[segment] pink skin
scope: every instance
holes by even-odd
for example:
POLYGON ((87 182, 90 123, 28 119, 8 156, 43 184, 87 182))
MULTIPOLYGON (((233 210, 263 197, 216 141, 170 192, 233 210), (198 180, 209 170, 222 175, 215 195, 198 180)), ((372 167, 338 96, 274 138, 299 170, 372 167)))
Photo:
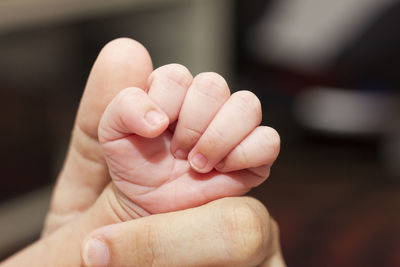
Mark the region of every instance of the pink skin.
MULTIPOLYGON (((247 92, 239 92, 227 97, 222 94, 216 112, 206 116, 192 111, 190 114, 181 110, 181 106, 194 106, 184 102, 186 91, 195 90, 190 88, 171 95, 170 101, 162 101, 160 96, 145 92, 137 88, 127 88, 117 95, 104 112, 99 128, 99 139, 102 146, 111 177, 117 189, 125 196, 121 198, 137 216, 174 211, 198 206, 222 197, 242 195, 265 180, 269 173, 269 169, 279 152, 279 138, 273 129, 266 127, 257 127, 261 119, 261 108, 242 109, 242 101, 259 104, 258 98, 247 92), (190 116, 196 119, 201 118, 205 126, 196 139, 185 140, 182 128, 176 127, 180 132, 179 138, 174 136, 176 130, 168 125, 175 123, 178 118, 187 121, 190 116), (199 151, 209 160, 205 169, 198 169, 189 162, 199 151), (176 149, 183 146, 189 151, 188 155, 173 155, 176 149), (221 132, 224 139, 220 143, 213 132, 221 132), (230 124, 233 128, 226 128, 230 124)), ((158 86, 162 76, 165 82, 165 72, 159 70, 157 75, 150 76, 150 80, 158 86)), ((214 74, 201 74, 212 79, 214 74)), ((183 86, 190 87, 190 82, 183 86)), ((171 67, 167 65, 164 70, 171 67)), ((171 72, 166 76, 171 77, 171 72)))
POLYGON ((117 188, 136 204, 151 214, 173 211, 197 206, 222 197, 244 194, 252 187, 263 181, 265 177, 259 177, 246 170, 230 172, 225 174, 214 170, 205 174, 194 171, 187 160, 176 159, 170 151, 171 133, 167 131, 158 137, 151 139, 133 135, 104 144, 111 176, 117 188))

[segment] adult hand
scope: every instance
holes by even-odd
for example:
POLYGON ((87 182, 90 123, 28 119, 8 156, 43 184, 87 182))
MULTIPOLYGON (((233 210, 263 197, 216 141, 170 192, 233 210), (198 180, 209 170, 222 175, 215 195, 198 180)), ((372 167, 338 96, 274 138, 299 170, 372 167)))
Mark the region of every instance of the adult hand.
MULTIPOLYGON (((4 263, 3 267, 12 266, 85 266, 97 267, 110 266, 236 266, 247 266, 278 267, 285 266, 279 246, 279 235, 277 226, 261 203, 253 198, 242 197, 220 199, 196 208, 175 212, 154 215, 116 224, 101 227, 95 230, 83 239, 83 235, 92 229, 97 227, 97 220, 102 220, 101 215, 102 210, 90 209, 77 219, 37 242, 4 263), (82 241, 81 256, 78 249, 82 241)), ((104 200, 103 195, 112 192, 107 188, 100 198, 104 200)), ((99 207, 105 207, 101 201, 93 205, 99 207)), ((105 209, 105 213, 111 212, 105 209)))
POLYGON ((86 239, 82 248, 84 261, 87 266, 208 266, 252 266, 275 267, 285 266, 281 253, 279 243, 279 234, 277 225, 260 202, 253 198, 245 197, 235 197, 216 200, 200 207, 181 211, 154 215, 113 225, 103 227, 91 233, 86 239))
MULTIPOLYGON (((119 39, 108 44, 102 51, 91 72, 79 110, 68 155, 55 190, 51 207, 43 234, 43 238, 6 262, 6 266, 72 266, 82 264, 80 252, 82 242, 87 234, 99 227, 131 219, 130 214, 120 204, 116 196, 118 192, 109 183, 108 171, 101 152, 97 137, 97 129, 100 118, 111 99, 122 89, 131 86, 145 88, 148 77, 152 70, 151 61, 146 50, 138 43, 128 39, 119 39)), ((173 213, 152 216, 99 229, 92 235, 108 244, 106 251, 97 243, 84 243, 83 254, 88 262, 96 260, 96 248, 104 251, 99 255, 109 255, 109 264, 117 266, 146 266, 146 262, 164 265, 190 265, 167 261, 163 264, 166 254, 153 254, 159 251, 165 251, 169 246, 171 256, 186 252, 176 248, 187 247, 187 255, 195 254, 202 257, 192 259, 194 265, 236 265, 253 266, 264 260, 269 264, 273 258, 279 260, 277 232, 266 211, 257 201, 244 198, 230 198, 216 201, 199 208, 173 213), (147 244, 145 251, 154 253, 139 252, 137 247, 132 254, 132 239, 138 240, 137 246, 142 248, 141 244, 147 244), (225 254, 218 253, 215 258, 207 258, 216 251, 214 245, 225 251, 225 254), (195 238, 197 249, 188 250, 188 240, 192 243, 195 238), (233 231, 219 230, 225 222, 233 231), (219 247, 213 240, 207 239, 210 235, 221 241, 219 247), (175 242, 173 246, 162 243, 168 240, 175 242), (258 238, 247 238, 248 233, 253 236, 258 238), (166 228, 171 221, 170 228, 166 228), (158 239, 152 235, 157 234, 158 239)))

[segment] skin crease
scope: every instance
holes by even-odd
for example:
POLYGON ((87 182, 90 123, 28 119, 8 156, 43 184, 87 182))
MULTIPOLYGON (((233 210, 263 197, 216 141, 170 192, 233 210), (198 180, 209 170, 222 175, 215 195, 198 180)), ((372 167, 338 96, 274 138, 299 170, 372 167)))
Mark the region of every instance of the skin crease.
MULTIPOLYGON (((91 72, 79 109, 68 154, 57 182, 42 238, 2 263, 1 266, 80 266, 84 264, 85 250, 90 239, 98 238, 107 245, 110 266, 250 266, 284 266, 279 247, 278 229, 265 208, 260 202, 250 198, 225 198, 213 201, 196 208, 164 213, 131 220, 149 214, 134 205, 132 211, 126 204, 132 202, 121 190, 110 184, 110 177, 104 156, 104 148, 99 143, 98 129, 100 121, 110 103, 126 87, 146 88, 153 69, 147 52, 141 45, 131 39, 122 38, 109 43, 101 52, 91 72), (219 253, 208 259, 217 249, 231 253, 219 253), (211 236, 214 240, 199 238, 211 236), (145 253, 161 251, 166 253, 145 253), (234 227, 227 229, 227 225, 234 227)), ((172 159, 171 149, 172 131, 165 131, 161 126, 151 142, 161 142, 155 152, 167 166, 172 159)), ((168 172, 167 176, 161 175, 160 180, 177 176, 204 175, 199 181, 205 183, 214 179, 205 179, 210 173, 193 172, 187 160, 178 159, 181 165, 175 172, 168 172)), ((252 173, 258 173, 257 182, 265 178, 267 172, 254 166, 254 161, 251 167, 242 164, 240 168, 252 173)), ((230 165, 240 159, 237 155, 244 155, 236 150, 242 145, 238 145, 222 160, 230 165)), ((254 151, 251 145, 258 136, 249 130, 249 134, 245 140, 250 151, 254 151)), ((276 154, 264 156, 256 165, 273 160, 276 154)), ((163 109, 168 117, 168 123, 173 121, 173 113, 165 105, 163 109)), ((224 174, 224 168, 219 175, 227 182, 233 182, 231 174, 224 174)), ((240 181, 237 186, 247 190, 255 184, 243 186, 244 181, 240 181)), ((208 201, 221 196, 210 191, 211 196, 208 201)), ((264 128, 262 136, 268 136, 271 131, 264 128)), ((162 105, 149 90, 156 105, 162 105)), ((141 148, 135 147, 135 151, 139 152, 141 148)), ((138 139, 143 137, 133 135, 138 139)), ((275 153, 280 150, 272 149, 275 153)))

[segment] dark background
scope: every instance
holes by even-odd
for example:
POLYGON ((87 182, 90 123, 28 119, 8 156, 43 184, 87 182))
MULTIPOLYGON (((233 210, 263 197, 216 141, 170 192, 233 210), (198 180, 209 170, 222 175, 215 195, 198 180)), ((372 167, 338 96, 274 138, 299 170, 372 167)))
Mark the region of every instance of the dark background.
MULTIPOLYGON (((271 214, 280 223, 283 254, 289 266, 400 266, 400 175, 395 166, 396 155, 388 155, 387 148, 392 142, 400 139, 398 132, 390 130, 398 123, 398 113, 391 113, 378 128, 370 131, 333 131, 329 129, 316 129, 298 119, 295 109, 300 97, 313 87, 338 88, 356 96, 368 95, 398 101, 400 81, 399 25, 400 4, 389 5, 359 32, 356 38, 340 49, 328 65, 311 71, 261 58, 251 45, 250 33, 260 18, 269 14, 275 1, 249 1, 235 0, 227 30, 231 32, 232 40, 224 51, 229 57, 229 69, 210 69, 227 75, 232 90, 250 89, 259 96, 263 104, 264 123, 277 129, 281 136, 282 144, 281 153, 267 182, 249 193, 264 202, 271 214)), ((141 41, 153 56, 155 67, 177 61, 182 64, 179 57, 165 57, 170 51, 169 38, 147 33, 148 21, 158 21, 159 25, 180 6, 153 5, 143 10, 130 9, 67 21, 14 28, 0 33, 0 130, 0 167, 2 174, 0 185, 0 202, 5 203, 48 185, 54 183, 66 150, 75 114, 90 68, 102 46, 114 38, 125 36, 141 41)), ((37 237, 37 231, 12 244, 0 253, 4 257, 37 237)), ((378 110, 360 110, 366 117, 378 110)), ((182 29, 178 27, 172 30, 178 32, 182 29)), ((221 60, 226 60, 226 55, 221 55, 221 60)))

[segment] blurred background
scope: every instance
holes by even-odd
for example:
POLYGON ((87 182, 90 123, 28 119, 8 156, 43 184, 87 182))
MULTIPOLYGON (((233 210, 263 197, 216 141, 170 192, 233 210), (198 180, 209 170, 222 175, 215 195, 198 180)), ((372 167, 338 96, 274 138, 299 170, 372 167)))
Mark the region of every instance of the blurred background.
POLYGON ((185 65, 195 74, 204 71, 216 71, 225 76, 233 91, 245 89, 255 92, 263 103, 263 123, 276 128, 281 135, 282 149, 269 180, 250 194, 263 201, 280 225, 283 253, 289 266, 400 266, 400 96, 400 1, 394 0, 251 0, 119 0, 115 1, 97 0, 7 0, 0 3, 0 166, 2 174, 0 184, 0 260, 38 238, 49 202, 51 190, 64 157, 79 100, 92 64, 101 48, 109 41, 118 37, 129 37, 144 43, 152 56, 155 67, 174 62, 185 65))

